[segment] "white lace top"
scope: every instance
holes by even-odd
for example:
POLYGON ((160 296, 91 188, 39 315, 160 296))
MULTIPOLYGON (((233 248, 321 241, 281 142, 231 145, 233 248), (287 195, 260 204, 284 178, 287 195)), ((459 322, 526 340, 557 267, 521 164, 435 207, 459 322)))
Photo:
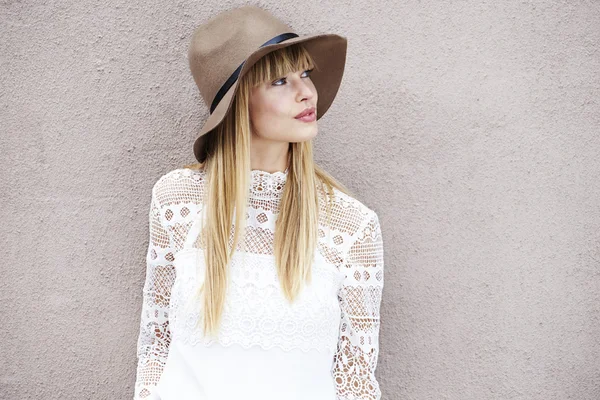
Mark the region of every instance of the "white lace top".
POLYGON ((297 397, 286 395, 286 399, 322 400, 381 399, 381 392, 375 376, 379 346, 380 307, 383 284, 383 243, 377 214, 356 199, 336 190, 330 225, 326 219, 324 194, 320 193, 321 212, 319 226, 319 240, 312 271, 312 283, 306 287, 293 305, 287 303, 279 285, 272 248, 275 222, 288 171, 270 173, 252 170, 252 184, 245 241, 248 252, 242 252, 239 245, 230 265, 230 280, 218 340, 203 338, 200 330, 194 328, 201 316, 198 303, 191 301, 196 285, 204 278, 201 270, 189 269, 176 272, 176 260, 183 265, 191 256, 200 269, 203 264, 201 250, 195 247, 205 179, 203 170, 177 169, 164 174, 153 187, 149 218, 149 244, 146 260, 147 266, 137 350, 138 360, 134 399, 187 398, 180 393, 170 398, 158 389, 168 380, 180 389, 194 379, 197 399, 239 399, 250 400, 283 398, 280 393, 295 393, 297 397))

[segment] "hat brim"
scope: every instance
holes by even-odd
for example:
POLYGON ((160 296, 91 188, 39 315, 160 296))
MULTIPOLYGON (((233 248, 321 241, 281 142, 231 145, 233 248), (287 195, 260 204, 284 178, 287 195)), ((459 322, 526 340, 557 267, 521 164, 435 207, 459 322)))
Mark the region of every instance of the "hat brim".
POLYGON ((212 114, 208 117, 200 131, 193 147, 195 158, 199 160, 206 133, 217 127, 228 113, 234 97, 237 92, 239 81, 260 58, 269 52, 301 42, 314 59, 319 69, 315 69, 311 74, 311 79, 314 84, 318 94, 317 115, 316 120, 320 119, 330 107, 337 94, 344 72, 346 61, 347 41, 345 37, 335 34, 316 34, 318 35, 301 36, 282 42, 262 47, 251 54, 245 61, 238 78, 226 93, 216 107, 212 114))

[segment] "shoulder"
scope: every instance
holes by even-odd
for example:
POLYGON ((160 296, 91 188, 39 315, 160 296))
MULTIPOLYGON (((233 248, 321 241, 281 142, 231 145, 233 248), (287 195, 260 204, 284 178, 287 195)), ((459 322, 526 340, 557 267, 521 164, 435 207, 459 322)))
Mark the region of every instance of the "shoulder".
POLYGON ((376 212, 355 196, 345 193, 334 187, 333 190, 333 194, 332 198, 334 206, 341 212, 344 217, 342 222, 346 224, 357 225, 361 225, 374 218, 378 218, 376 212))
POLYGON ((374 213, 374 210, 369 207, 362 201, 358 198, 350 194, 344 192, 334 187, 333 192, 334 196, 333 197, 335 202, 344 207, 350 209, 355 210, 365 215, 374 213))
POLYGON ((152 191, 152 195, 161 206, 185 202, 197 202, 201 201, 205 179, 205 173, 203 169, 178 168, 167 172, 160 177, 153 186, 152 191))
POLYGON ((379 229, 379 223, 378 216, 375 210, 366 205, 363 201, 334 187, 330 205, 330 220, 327 220, 327 210, 325 202, 322 214, 320 218, 322 224, 327 226, 334 235, 334 242, 341 244, 342 248, 346 249, 362 235, 363 235, 366 228, 379 229))

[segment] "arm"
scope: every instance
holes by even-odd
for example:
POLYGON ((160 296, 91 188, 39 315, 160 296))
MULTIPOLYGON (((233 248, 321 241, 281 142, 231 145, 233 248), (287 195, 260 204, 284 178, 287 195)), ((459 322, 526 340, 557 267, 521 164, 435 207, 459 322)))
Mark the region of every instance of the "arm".
POLYGON ((149 399, 159 399, 153 391, 162 373, 167 357, 171 337, 169 327, 168 310, 171 288, 175 278, 175 272, 171 262, 173 258, 174 250, 168 233, 160 215, 160 209, 155 192, 156 184, 152 191, 152 198, 149 213, 149 244, 146 257, 146 276, 143 291, 143 300, 140 324, 140 330, 137 343, 137 374, 136 378, 134 400, 149 399))
POLYGON ((383 246, 381 232, 377 214, 373 211, 359 229, 355 241, 351 244, 344 262, 340 268, 345 269, 346 274, 339 296, 342 314, 337 352, 334 358, 333 375, 335 382, 338 400, 381 400, 381 392, 375 376, 379 347, 378 342, 380 323, 380 308, 383 285, 383 246))

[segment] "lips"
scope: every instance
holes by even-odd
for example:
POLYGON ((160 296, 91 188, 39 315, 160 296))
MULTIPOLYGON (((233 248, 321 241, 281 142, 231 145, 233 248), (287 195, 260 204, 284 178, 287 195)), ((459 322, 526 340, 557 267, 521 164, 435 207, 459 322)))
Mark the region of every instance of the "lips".
POLYGON ((312 107, 308 108, 303 111, 296 116, 295 117, 296 119, 300 118, 304 116, 315 112, 315 107, 312 107))

